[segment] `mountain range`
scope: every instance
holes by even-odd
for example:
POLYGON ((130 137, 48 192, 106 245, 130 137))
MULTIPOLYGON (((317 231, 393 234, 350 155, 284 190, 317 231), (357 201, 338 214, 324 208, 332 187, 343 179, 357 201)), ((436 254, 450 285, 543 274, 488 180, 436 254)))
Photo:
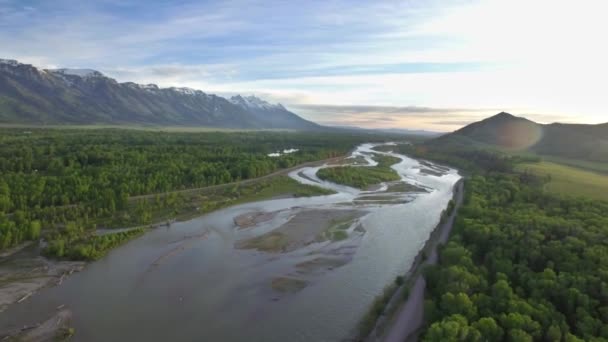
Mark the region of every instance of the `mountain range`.
POLYGON ((550 124, 541 124, 503 112, 481 121, 473 123, 454 132, 427 142, 429 146, 440 147, 444 149, 473 148, 493 148, 511 151, 527 152, 542 155, 599 162, 608 162, 608 123, 595 125, 554 123, 550 124))
POLYGON ((48 125, 63 124, 131 124, 181 126, 198 126, 249 129, 283 129, 316 130, 322 127, 293 113, 280 104, 271 104, 254 96, 245 97, 238 95, 229 99, 188 88, 161 88, 153 84, 143 85, 130 82, 119 83, 97 71, 88 69, 42 69, 13 60, 0 59, 0 123, 48 125))
MULTIPOLYGON (((131 82, 121 83, 97 71, 89 69, 42 69, 13 60, 0 59, 0 123, 42 125, 92 125, 96 124, 129 125, 195 126, 243 129, 275 129, 356 131, 357 128, 324 127, 300 117, 280 104, 272 104, 254 96, 244 96, 238 95, 227 98, 188 88, 161 88, 153 84, 144 85, 131 82)), ((454 132, 429 141, 428 145, 445 149, 466 148, 495 148, 583 160, 608 162, 608 123, 597 125, 567 124, 541 124, 503 112, 484 120, 469 125, 454 132)), ((432 132, 385 130, 385 133, 432 136, 432 132)))

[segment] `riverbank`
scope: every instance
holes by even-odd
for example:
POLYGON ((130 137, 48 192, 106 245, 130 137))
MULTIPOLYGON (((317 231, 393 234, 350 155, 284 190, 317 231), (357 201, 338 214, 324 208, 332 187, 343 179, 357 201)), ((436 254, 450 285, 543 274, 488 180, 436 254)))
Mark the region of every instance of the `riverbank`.
MULTIPOLYGON (((129 234, 133 231, 143 230, 148 231, 162 227, 169 227, 176 222, 185 221, 224 208, 242 203, 271 199, 326 195, 332 194, 332 191, 309 185, 301 184, 285 176, 289 172, 298 168, 289 168, 273 174, 251 180, 206 188, 192 189, 180 192, 179 207, 174 207, 169 211, 161 211, 155 218, 155 223, 125 228, 112 229, 102 228, 95 231, 90 240, 83 240, 80 244, 74 246, 80 250, 88 242, 106 238, 116 234, 129 234), (225 191, 231 187, 231 191, 225 191)), ((30 241, 6 251, 0 257, 0 312, 5 311, 10 305, 18 305, 45 288, 61 285, 65 279, 75 273, 82 271, 87 265, 87 261, 74 261, 50 259, 42 255, 42 249, 35 243, 30 241)), ((328 162, 337 162, 344 157, 340 157, 303 164, 299 167, 323 165, 328 162)), ((108 248, 92 259, 99 259, 112 249, 108 248)), ((60 257, 68 254, 71 250, 65 250, 60 257)), ((133 234, 134 239, 142 234, 133 234)), ((11 336, 6 331, 4 336, 11 336)))
POLYGON ((29 326, 25 326, 10 332, 0 337, 3 340, 13 341, 34 342, 69 341, 75 332, 70 326, 72 318, 72 313, 65 308, 59 307, 54 315, 46 320, 46 321, 29 326))
MULTIPOLYGON (((361 331, 361 336, 368 336, 362 340, 369 342, 385 341, 390 342, 403 342, 413 337, 422 326, 424 317, 424 301, 425 281, 421 271, 426 265, 433 265, 437 263, 438 256, 437 251, 438 246, 446 243, 452 228, 458 210, 462 204, 464 189, 464 183, 461 179, 454 187, 453 201, 454 205, 451 213, 447 212, 440 222, 416 257, 412 265, 402 278, 396 281, 397 286, 393 285, 391 289, 392 293, 389 300, 384 301, 385 305, 383 309, 374 308, 377 319, 371 331, 361 331)), ((385 292, 384 297, 389 297, 385 292)))
POLYGON ((82 270, 86 264, 85 262, 59 261, 49 260, 40 256, 36 246, 31 246, 16 254, 0 260, 0 313, 4 312, 10 305, 17 305, 25 301, 40 290, 44 288, 61 285, 66 278, 73 274, 82 270))
MULTIPOLYGON (((86 231, 67 240, 61 235, 55 237, 48 242, 50 247, 58 246, 58 248, 50 248, 45 251, 48 256, 76 260, 84 260, 97 259, 106 254, 110 249, 97 250, 97 240, 106 240, 99 235, 110 235, 115 228, 115 234, 131 235, 130 231, 138 229, 145 230, 161 226, 169 226, 173 223, 189 220, 220 209, 243 203, 278 198, 291 198, 329 195, 335 192, 315 186, 302 184, 282 174, 290 169, 277 174, 239 183, 190 190, 184 192, 167 194, 168 198, 144 198, 132 203, 125 209, 118 212, 110 218, 97 222, 102 234, 86 231), (90 249, 93 253, 88 253, 90 249)), ((319 161, 314 164, 321 164, 326 161, 319 161)))

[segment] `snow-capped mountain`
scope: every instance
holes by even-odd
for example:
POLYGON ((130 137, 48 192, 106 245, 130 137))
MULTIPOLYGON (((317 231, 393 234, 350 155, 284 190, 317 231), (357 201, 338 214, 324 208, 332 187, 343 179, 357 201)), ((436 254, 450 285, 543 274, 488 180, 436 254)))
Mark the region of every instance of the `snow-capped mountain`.
POLYGON ((252 113, 256 118, 258 120, 266 122, 267 127, 272 128, 295 127, 300 127, 310 129, 318 128, 319 126, 309 121, 305 120, 293 113, 289 111, 281 104, 272 104, 252 95, 244 97, 240 95, 236 95, 229 99, 230 102, 252 113))
POLYGON ((41 69, 13 60, 0 59, 0 122, 7 123, 52 124, 135 124, 205 126, 235 128, 256 128, 317 129, 321 127, 303 119, 279 105, 274 105, 253 96, 228 99, 191 88, 161 88, 153 84, 142 85, 131 82, 120 83, 95 70, 87 69, 41 69))

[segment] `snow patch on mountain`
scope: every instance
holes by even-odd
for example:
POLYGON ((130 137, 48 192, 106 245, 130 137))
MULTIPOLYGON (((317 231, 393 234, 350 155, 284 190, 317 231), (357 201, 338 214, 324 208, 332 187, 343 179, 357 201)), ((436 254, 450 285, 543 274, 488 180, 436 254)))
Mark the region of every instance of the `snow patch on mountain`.
POLYGON ((17 66, 21 64, 18 61, 10 59, 0 59, 0 64, 4 64, 12 66, 17 66))
POLYGON ((285 109, 281 104, 272 104, 259 98, 252 95, 244 97, 240 95, 237 95, 230 98, 229 101, 236 105, 237 105, 245 109, 285 109))
POLYGON ((73 69, 64 68, 60 69, 49 69, 48 71, 59 74, 65 75, 78 76, 83 78, 94 77, 103 77, 105 76, 101 73, 95 70, 89 69, 73 69))
POLYGON ((137 84, 137 86, 141 89, 149 91, 154 91, 159 90, 159 87, 155 84, 137 84))
POLYGON ((202 91, 190 88, 184 87, 171 87, 169 89, 179 93, 187 95, 191 95, 204 94, 202 91))

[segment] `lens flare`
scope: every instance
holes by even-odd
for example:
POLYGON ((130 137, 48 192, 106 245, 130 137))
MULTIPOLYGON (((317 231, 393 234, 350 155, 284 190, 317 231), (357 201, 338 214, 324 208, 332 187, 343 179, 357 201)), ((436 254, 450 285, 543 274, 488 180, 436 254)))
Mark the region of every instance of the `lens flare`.
POLYGON ((522 150, 533 146, 540 141, 543 135, 543 127, 532 122, 521 120, 523 121, 514 121, 508 122, 500 126, 496 133, 496 138, 498 145, 508 149, 517 150, 522 150))

